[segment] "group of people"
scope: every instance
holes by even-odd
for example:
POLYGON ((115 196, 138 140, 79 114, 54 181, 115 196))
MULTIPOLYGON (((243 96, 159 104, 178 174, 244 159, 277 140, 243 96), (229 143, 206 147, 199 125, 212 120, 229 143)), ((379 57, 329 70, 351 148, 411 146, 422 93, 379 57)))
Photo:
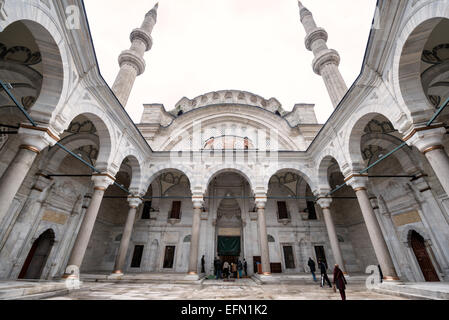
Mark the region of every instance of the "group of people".
POLYGON ((247 263, 246 259, 240 260, 239 258, 236 263, 232 262, 230 263, 227 261, 222 262, 217 256, 214 261, 214 273, 217 279, 229 279, 231 275, 234 279, 242 278, 244 271, 245 277, 248 275, 247 270, 247 263))
MULTIPOLYGON (((334 288, 339 290, 342 300, 346 300, 346 295, 345 291, 347 282, 345 278, 342 270, 340 269, 338 264, 335 264, 333 275, 333 282, 334 288)), ((327 273, 327 269, 328 269, 327 265, 321 258, 318 262, 318 266, 321 274, 320 287, 323 287, 327 283, 330 288, 332 288, 332 285, 328 277, 327 273)), ((309 257, 308 265, 312 274, 314 281, 318 281, 315 274, 316 270, 316 265, 312 258, 309 257)))

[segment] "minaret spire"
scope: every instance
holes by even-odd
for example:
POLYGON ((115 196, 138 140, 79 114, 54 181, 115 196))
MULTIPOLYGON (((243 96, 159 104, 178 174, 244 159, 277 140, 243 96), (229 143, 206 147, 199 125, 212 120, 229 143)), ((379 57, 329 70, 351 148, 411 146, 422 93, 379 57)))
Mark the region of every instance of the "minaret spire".
POLYGON ((306 32, 305 45, 308 50, 313 52, 315 57, 312 65, 315 73, 322 76, 334 107, 335 109, 348 90, 348 88, 339 70, 340 57, 337 51, 327 48, 328 33, 322 28, 317 27, 311 12, 298 0, 300 18, 306 32))
POLYGON ((145 70, 146 65, 143 57, 145 52, 151 49, 153 42, 151 35, 153 29, 157 21, 157 15, 158 3, 156 3, 154 7, 146 14, 141 27, 133 30, 130 35, 131 45, 130 49, 122 52, 119 56, 118 61, 120 66, 120 70, 112 87, 112 89, 116 96, 123 106, 126 106, 130 94, 134 83, 137 76, 141 75, 145 70))

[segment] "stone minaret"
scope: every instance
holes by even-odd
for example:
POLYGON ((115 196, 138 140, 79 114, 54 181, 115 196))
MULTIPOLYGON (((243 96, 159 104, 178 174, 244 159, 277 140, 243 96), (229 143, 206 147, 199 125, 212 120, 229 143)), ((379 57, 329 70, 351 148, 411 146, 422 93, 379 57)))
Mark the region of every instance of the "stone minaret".
POLYGON ((112 89, 116 96, 123 106, 126 106, 129 96, 136 78, 144 72, 146 64, 143 58, 145 52, 150 50, 153 42, 151 35, 153 28, 157 21, 157 15, 158 3, 145 15, 145 18, 140 28, 135 29, 131 32, 130 39, 132 44, 130 49, 122 52, 118 59, 120 70, 112 87, 112 89))
POLYGON ((317 27, 311 12, 298 1, 301 21, 306 31, 305 45, 308 50, 312 51, 315 57, 313 61, 313 69, 315 73, 322 76, 335 109, 348 90, 347 86, 339 70, 340 57, 337 51, 328 48, 326 43, 328 39, 328 33, 322 28, 317 27))

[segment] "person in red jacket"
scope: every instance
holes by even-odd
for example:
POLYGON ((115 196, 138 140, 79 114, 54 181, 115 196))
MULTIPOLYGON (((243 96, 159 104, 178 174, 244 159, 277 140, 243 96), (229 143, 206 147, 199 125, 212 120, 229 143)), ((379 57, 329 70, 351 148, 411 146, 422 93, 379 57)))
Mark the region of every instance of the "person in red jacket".
POLYGON ((342 300, 346 300, 346 296, 345 292, 346 286, 347 283, 342 270, 340 269, 338 264, 335 264, 335 267, 333 273, 333 283, 339 291, 341 296, 342 300))

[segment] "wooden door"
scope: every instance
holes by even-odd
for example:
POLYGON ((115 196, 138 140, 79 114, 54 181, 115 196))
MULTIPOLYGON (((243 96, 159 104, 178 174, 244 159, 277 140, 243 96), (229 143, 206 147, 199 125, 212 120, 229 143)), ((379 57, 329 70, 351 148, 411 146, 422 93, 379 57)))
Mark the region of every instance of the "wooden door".
POLYGON ((426 281, 432 282, 436 282, 440 281, 425 246, 424 239, 416 231, 412 231, 411 238, 411 245, 420 267, 426 281))
POLYGON ((176 246, 166 246, 164 260, 163 268, 173 268, 174 261, 175 247, 176 246))

